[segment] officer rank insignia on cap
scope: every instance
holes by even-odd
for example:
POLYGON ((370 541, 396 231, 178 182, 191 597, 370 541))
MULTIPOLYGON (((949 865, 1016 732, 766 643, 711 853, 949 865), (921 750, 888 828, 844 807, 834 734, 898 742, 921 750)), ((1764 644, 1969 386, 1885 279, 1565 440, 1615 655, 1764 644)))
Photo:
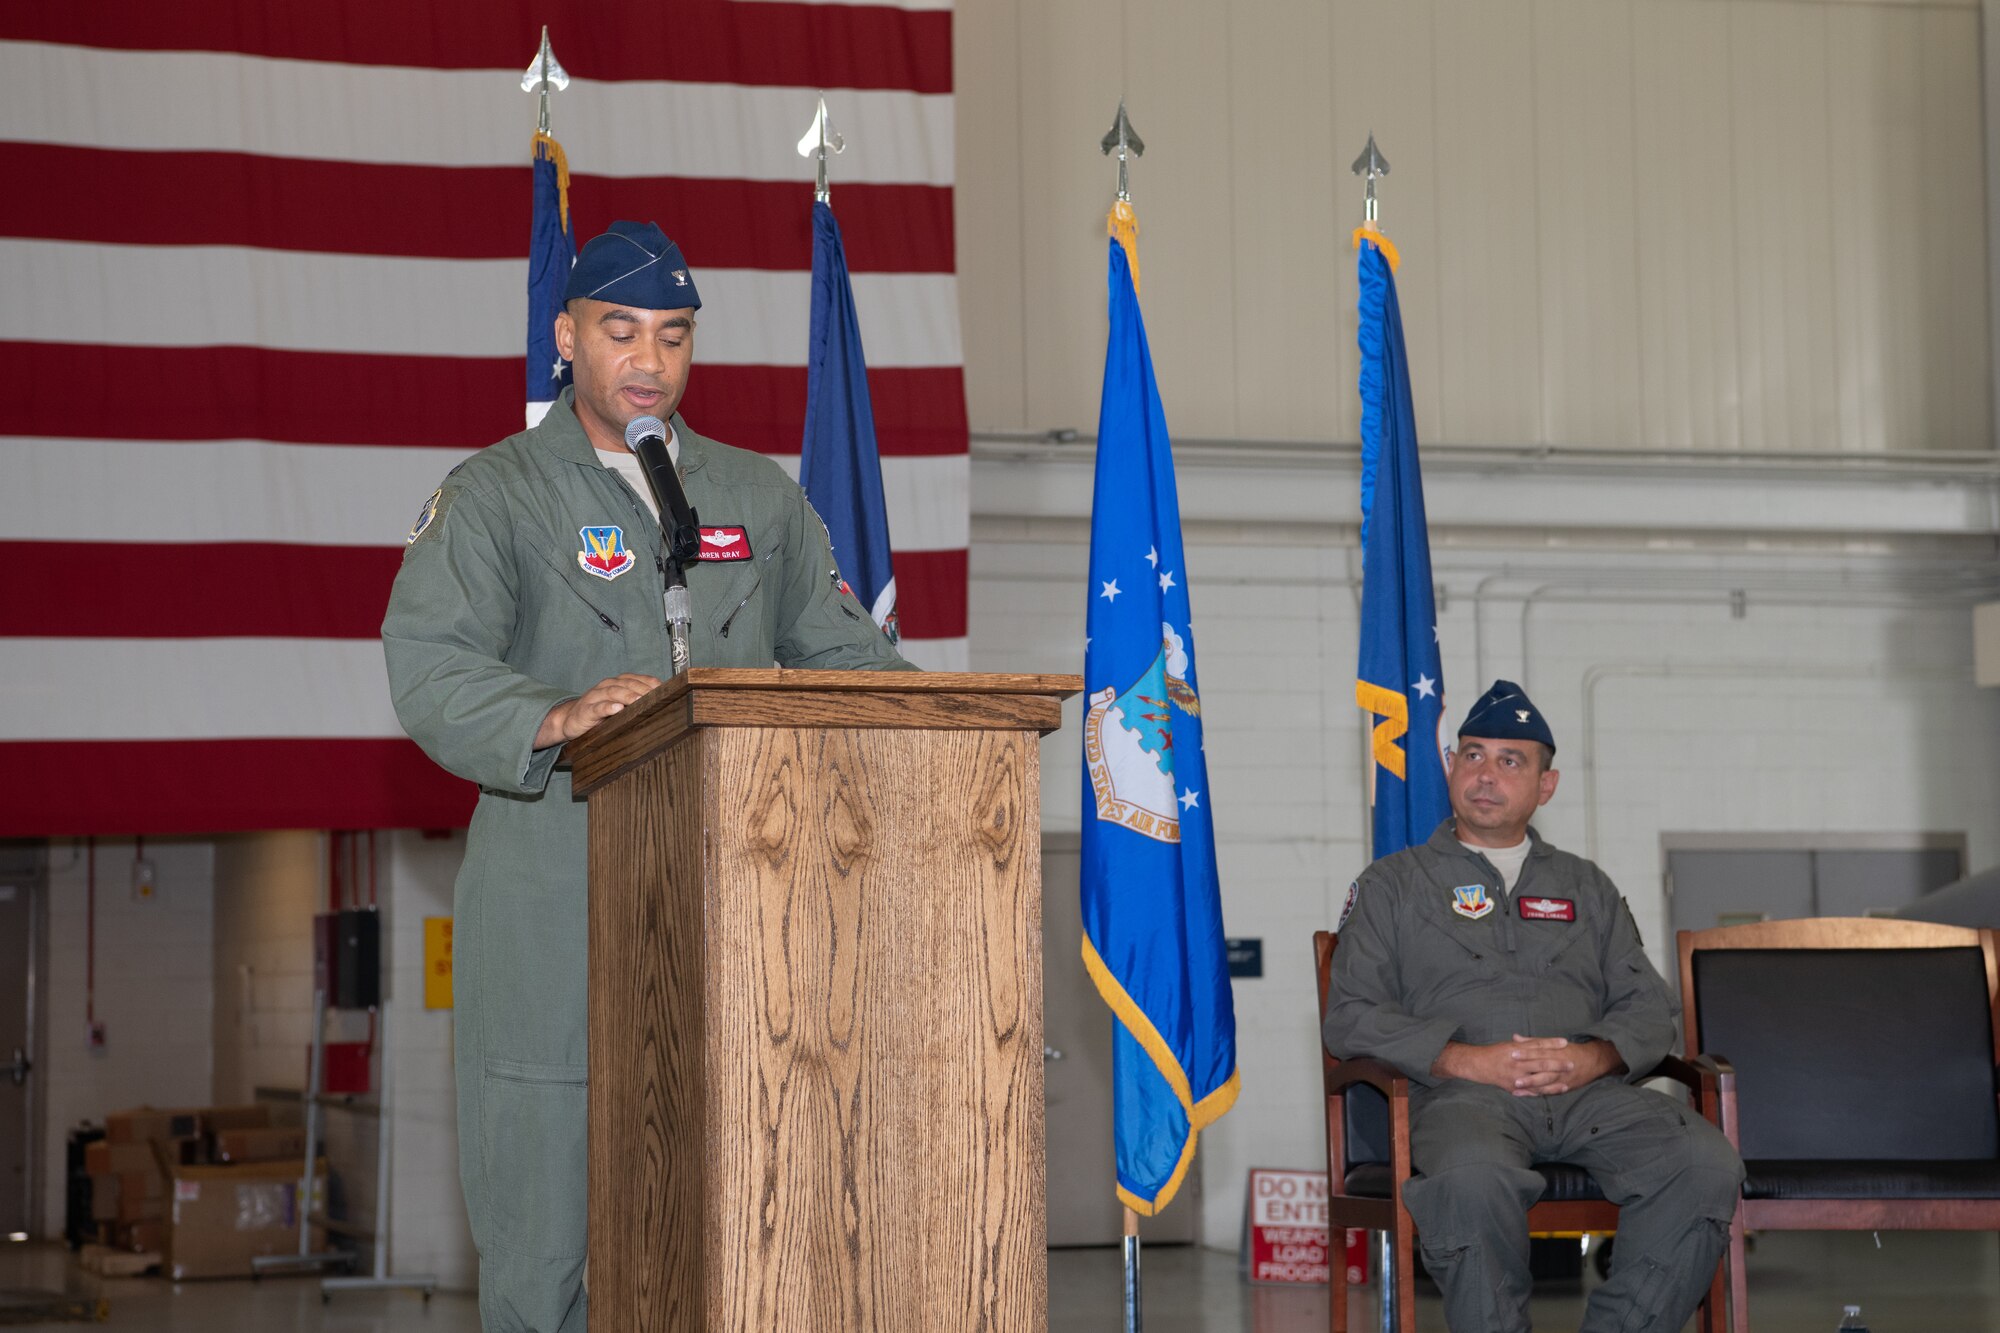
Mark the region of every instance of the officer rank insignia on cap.
POLYGON ((624 546, 621 527, 614 525, 582 527, 579 532, 585 547, 577 555, 579 566, 587 573, 607 581, 616 579, 630 570, 636 562, 633 553, 624 546))
POLYGON ((1455 887, 1452 891, 1453 896, 1452 911, 1464 917, 1475 920, 1485 917, 1493 911, 1495 905, 1483 883, 1455 887))
POLYGON ((406 545, 414 543, 431 525, 436 516, 442 495, 441 488, 432 493, 422 507, 406 539, 406 545))

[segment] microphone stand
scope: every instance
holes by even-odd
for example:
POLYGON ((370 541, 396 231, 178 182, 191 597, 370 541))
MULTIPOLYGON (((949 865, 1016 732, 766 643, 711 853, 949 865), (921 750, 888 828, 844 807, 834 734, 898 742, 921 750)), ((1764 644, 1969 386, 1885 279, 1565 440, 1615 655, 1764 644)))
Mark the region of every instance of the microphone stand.
POLYGON ((697 560, 700 546, 698 519, 689 503, 665 444, 665 425, 657 418, 645 417, 627 424, 626 445, 640 458, 656 500, 665 547, 664 604, 671 646, 672 675, 678 675, 690 666, 691 599, 687 588, 685 570, 687 563, 697 560))

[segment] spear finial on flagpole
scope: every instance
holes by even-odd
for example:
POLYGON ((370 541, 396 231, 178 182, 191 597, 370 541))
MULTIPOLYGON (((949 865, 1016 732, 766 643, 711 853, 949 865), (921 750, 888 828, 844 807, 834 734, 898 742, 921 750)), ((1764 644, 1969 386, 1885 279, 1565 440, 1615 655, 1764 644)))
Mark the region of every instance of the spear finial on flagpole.
POLYGON ((1139 291, 1139 263, 1136 249, 1138 225, 1129 190, 1129 157, 1143 155, 1145 146, 1128 119, 1122 94, 1111 130, 1100 141, 1101 152, 1109 156, 1115 149, 1118 157, 1118 193, 1107 222, 1108 234, 1119 242, 1125 251, 1135 293, 1139 291))
POLYGON ((1376 180, 1390 173, 1390 166, 1378 149, 1371 130, 1365 148, 1352 165, 1352 173, 1366 178, 1366 190, 1364 222, 1353 234, 1353 244, 1358 248, 1365 239, 1376 244, 1390 264, 1392 271, 1399 266, 1399 256, 1394 246, 1380 230, 1376 180))
POLYGON ((830 156, 844 151, 844 139, 830 122, 823 93, 819 97, 813 119, 797 146, 800 157, 816 158, 816 174, 815 197, 817 202, 830 204, 830 191, 828 161, 830 156))
POLYGON ((542 28, 540 48, 521 80, 522 91, 539 93, 538 132, 545 135, 550 132, 550 92, 565 90, 570 83, 570 77, 556 58, 551 47, 547 25, 542 28))
POLYGON ((1132 127, 1126 113, 1125 102, 1122 94, 1113 125, 1100 142, 1101 152, 1107 155, 1116 149, 1118 156, 1118 200, 1130 204, 1128 167, 1130 156, 1142 156, 1145 150, 1144 142, 1132 127))

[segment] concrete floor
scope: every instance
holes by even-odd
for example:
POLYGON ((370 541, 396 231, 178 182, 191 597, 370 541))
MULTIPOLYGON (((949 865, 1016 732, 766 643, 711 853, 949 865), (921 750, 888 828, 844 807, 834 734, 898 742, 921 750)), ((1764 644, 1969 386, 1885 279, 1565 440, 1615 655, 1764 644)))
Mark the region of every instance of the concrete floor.
MULTIPOLYGON (((1844 1302, 1860 1303, 1871 1333, 2000 1333, 2000 1240, 1987 1233, 1884 1233, 1879 1249, 1868 1234, 1764 1235, 1751 1259, 1752 1312, 1757 1333, 1834 1333, 1844 1302)), ((475 1302, 465 1294, 440 1293, 427 1305, 413 1293, 343 1294, 322 1305, 317 1280, 302 1278, 183 1283, 178 1287, 158 1279, 102 1280, 80 1273, 60 1246, 0 1243, 0 1326, 13 1326, 6 1314, 12 1294, 31 1287, 109 1301, 107 1329, 147 1333, 479 1333, 475 1302)), ((1150 1333, 1318 1333, 1328 1327, 1325 1289, 1252 1288, 1240 1282, 1232 1253, 1162 1246, 1144 1256, 1145 1329, 1150 1333)), ((1116 1250, 1057 1250, 1050 1254, 1050 1333, 1114 1333, 1120 1326, 1120 1258, 1116 1250)), ((1534 1316, 1542 1329, 1574 1329, 1592 1278, 1537 1294, 1534 1316)), ((1373 1289, 1356 1293, 1349 1315, 1356 1333, 1374 1328, 1373 1289)), ((1435 1296, 1419 1296, 1419 1327, 1439 1331, 1443 1323, 1435 1296)))

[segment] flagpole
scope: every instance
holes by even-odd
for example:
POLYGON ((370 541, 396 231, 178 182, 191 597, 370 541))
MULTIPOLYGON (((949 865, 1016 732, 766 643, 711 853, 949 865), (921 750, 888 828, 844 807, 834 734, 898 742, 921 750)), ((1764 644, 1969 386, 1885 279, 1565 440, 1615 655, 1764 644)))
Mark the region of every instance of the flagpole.
MULTIPOLYGON (((1138 289, 1138 269, 1136 261, 1136 223, 1129 190, 1129 158, 1144 154, 1145 146, 1128 119, 1124 98, 1121 94, 1111 129, 1100 139, 1100 152, 1106 156, 1116 152, 1118 165, 1117 194, 1111 217, 1112 232, 1125 248, 1130 261, 1135 295, 1138 289)), ((1142 1333, 1143 1325, 1141 1294, 1141 1247, 1137 1212, 1128 1205, 1123 1210, 1123 1333, 1142 1333)))
POLYGON ((1138 1232, 1138 1214, 1128 1206, 1123 1209, 1124 1304, 1124 1333, 1140 1333, 1142 1326, 1140 1280, 1140 1240, 1138 1232))
MULTIPOLYGON (((1354 232, 1353 242, 1357 249, 1367 240, 1376 244, 1394 266, 1394 249, 1380 230, 1376 180, 1389 173, 1389 165, 1378 149, 1371 130, 1363 151, 1352 164, 1352 173, 1366 178, 1364 224, 1354 232)), ((1378 1312, 1380 1333, 1392 1333, 1398 1326, 1396 1256, 1392 1230, 1378 1232, 1378 1312)), ((1363 729, 1363 744, 1367 754, 1369 806, 1374 806, 1378 768, 1369 739, 1368 728, 1363 729)), ((1373 808, 1367 821, 1367 839, 1371 857, 1375 854, 1373 808)), ((1411 736, 1412 753, 1418 738, 1411 736)), ((1334 1262, 1343 1261, 1336 1252, 1334 1262)))

